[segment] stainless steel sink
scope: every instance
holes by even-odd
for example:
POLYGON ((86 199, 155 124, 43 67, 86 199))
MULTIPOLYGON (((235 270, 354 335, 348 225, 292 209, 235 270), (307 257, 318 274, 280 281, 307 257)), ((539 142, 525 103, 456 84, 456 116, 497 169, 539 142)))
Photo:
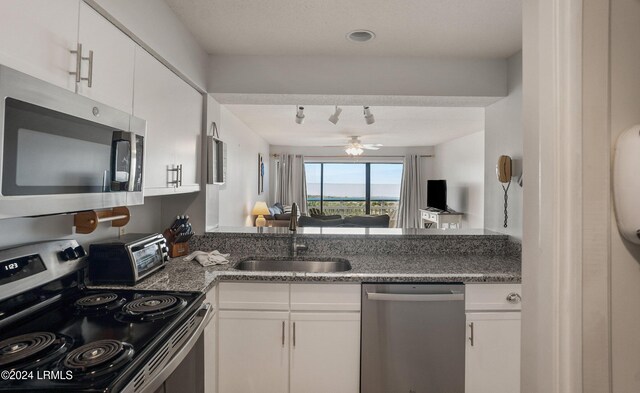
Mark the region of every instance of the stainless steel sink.
POLYGON ((250 259, 239 262, 234 268, 238 270, 247 271, 265 271, 288 272, 302 272, 319 273, 342 272, 351 270, 351 265, 348 260, 343 259, 321 260, 317 260, 265 259, 250 259))

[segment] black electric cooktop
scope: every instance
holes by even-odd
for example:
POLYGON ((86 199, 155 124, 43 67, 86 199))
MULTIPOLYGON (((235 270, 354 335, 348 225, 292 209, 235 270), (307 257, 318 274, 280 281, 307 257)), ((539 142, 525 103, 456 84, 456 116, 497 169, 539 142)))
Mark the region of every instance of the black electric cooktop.
POLYGON ((157 350, 202 303, 204 295, 199 293, 122 290, 90 290, 61 284, 67 291, 45 291, 41 288, 24 294, 20 299, 14 298, 0 302, 0 391, 79 391, 94 392, 117 391, 132 378, 157 350), (30 304, 29 313, 21 315, 16 304, 30 304))

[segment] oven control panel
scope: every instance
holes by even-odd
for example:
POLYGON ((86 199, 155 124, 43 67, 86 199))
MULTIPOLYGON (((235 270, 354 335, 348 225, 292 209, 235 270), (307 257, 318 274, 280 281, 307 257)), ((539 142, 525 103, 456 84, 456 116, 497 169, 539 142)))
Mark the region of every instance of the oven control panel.
POLYGON ((10 282, 22 279, 46 270, 42 258, 36 254, 35 255, 31 255, 7 260, 0 262, 0 285, 10 282))

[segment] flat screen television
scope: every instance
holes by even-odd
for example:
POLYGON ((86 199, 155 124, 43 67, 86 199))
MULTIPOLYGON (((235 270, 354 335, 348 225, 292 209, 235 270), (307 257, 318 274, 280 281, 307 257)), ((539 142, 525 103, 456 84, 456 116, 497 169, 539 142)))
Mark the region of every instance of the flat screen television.
POLYGON ((442 210, 447 210, 447 189, 446 180, 427 180, 427 207, 434 208, 442 210))

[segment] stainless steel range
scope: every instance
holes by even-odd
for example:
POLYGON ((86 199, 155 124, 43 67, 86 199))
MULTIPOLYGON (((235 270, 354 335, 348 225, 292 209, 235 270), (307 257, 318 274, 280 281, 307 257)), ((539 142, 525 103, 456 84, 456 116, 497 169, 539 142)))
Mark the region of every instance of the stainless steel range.
MULTIPOLYGON (((24 246, 0 251, 0 391, 154 392, 168 382, 174 373, 184 375, 180 368, 188 368, 187 374, 202 375, 202 332, 211 315, 210 305, 203 303, 204 295, 198 292, 169 292, 126 290, 98 290, 86 288, 84 284, 85 253, 75 240, 62 240, 24 246)), ((180 381, 181 393, 202 391, 202 383, 196 379, 180 381)))

